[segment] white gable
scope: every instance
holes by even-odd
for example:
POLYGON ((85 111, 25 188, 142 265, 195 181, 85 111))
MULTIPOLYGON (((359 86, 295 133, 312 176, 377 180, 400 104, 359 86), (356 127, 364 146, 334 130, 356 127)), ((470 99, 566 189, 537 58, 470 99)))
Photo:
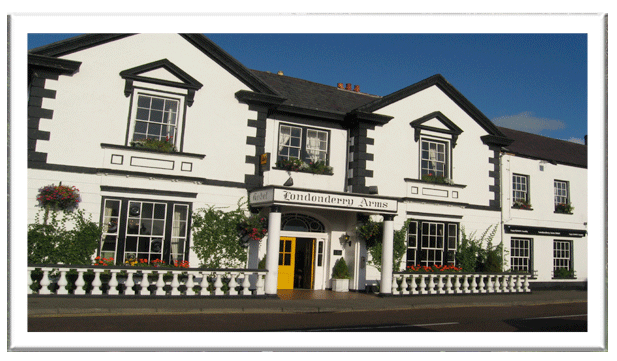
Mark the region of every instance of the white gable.
POLYGON ((178 82, 182 83, 183 81, 165 69, 161 68, 160 68, 158 69, 157 69, 141 73, 140 76, 142 76, 157 79, 170 81, 174 82, 178 82))

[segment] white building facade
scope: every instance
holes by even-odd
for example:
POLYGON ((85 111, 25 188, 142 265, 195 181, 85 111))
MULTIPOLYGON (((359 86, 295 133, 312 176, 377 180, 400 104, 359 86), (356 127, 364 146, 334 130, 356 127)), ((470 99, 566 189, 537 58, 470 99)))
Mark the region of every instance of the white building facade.
MULTIPOLYGON (((266 256, 266 292, 271 294, 282 288, 330 289, 334 262, 343 257, 352 271, 351 290, 364 290, 367 284, 388 284, 389 271, 381 273, 371 266, 365 243, 355 233, 359 219, 369 216, 384 221, 384 264, 391 261, 392 232, 407 223, 407 251, 401 265, 453 264, 461 232, 481 232, 493 225, 499 227, 493 244, 504 242, 507 263, 520 267, 520 258, 511 263, 512 246, 519 247, 518 239, 531 239, 529 267, 520 271, 535 272, 539 283, 578 282, 586 279, 586 164, 570 165, 510 152, 506 148, 517 141, 495 125, 439 74, 382 98, 346 87, 317 84, 283 75, 247 69, 204 36, 192 34, 85 35, 32 50, 29 55, 28 184, 29 223, 35 219, 37 189, 59 181, 79 188, 82 199, 80 206, 105 226, 99 255, 123 261, 130 255, 149 259, 188 260, 193 267, 201 263, 191 248, 191 212, 206 206, 235 207, 241 198, 248 199, 253 210, 269 214, 269 235, 260 243, 250 243, 248 268, 256 268, 259 260, 266 256), (534 211, 512 209, 512 175, 527 175, 534 211), (177 152, 162 153, 136 148, 131 143, 145 139, 170 140, 177 152), (551 213, 553 190, 575 207, 573 214, 551 213), (568 267, 576 270, 576 279, 554 280, 554 267, 568 267), (288 168, 295 158, 307 163, 300 169, 288 168), (533 233, 538 230, 565 231, 554 236, 533 233), (320 164, 322 171, 308 172, 308 163, 320 164), (544 172, 538 170, 540 162, 546 162, 544 172)), ((585 146, 575 151, 587 153, 585 146)))

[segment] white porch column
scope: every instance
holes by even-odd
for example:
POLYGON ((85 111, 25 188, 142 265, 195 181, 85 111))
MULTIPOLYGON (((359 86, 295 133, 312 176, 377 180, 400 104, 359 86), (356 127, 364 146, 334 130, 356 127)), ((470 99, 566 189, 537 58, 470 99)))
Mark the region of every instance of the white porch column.
POLYGON ((277 295, 278 275, 278 264, 280 239, 281 219, 281 212, 279 207, 273 206, 269 215, 268 224, 268 232, 266 256, 266 268, 268 272, 265 278, 265 295, 277 295))
POLYGON ((384 214, 382 247, 382 260, 380 290, 380 294, 392 294, 392 282, 393 272, 392 268, 393 260, 393 240, 394 230, 393 223, 394 215, 385 215, 384 214))

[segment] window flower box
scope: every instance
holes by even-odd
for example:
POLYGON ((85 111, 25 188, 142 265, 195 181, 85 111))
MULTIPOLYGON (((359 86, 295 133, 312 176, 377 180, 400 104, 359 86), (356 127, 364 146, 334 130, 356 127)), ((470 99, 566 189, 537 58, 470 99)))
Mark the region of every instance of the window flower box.
POLYGON ((560 203, 555 205, 555 213, 572 214, 572 212, 574 209, 574 207, 572 207, 571 203, 560 203))
POLYGON ((446 177, 430 173, 428 174, 422 175, 422 181, 430 183, 439 184, 445 184, 452 185, 453 181, 450 179, 446 177))
POLYGON ((516 209, 531 210, 532 210, 532 206, 529 202, 525 200, 520 199, 514 201, 512 208, 516 209))
POLYGON ((178 152, 173 142, 173 137, 169 137, 169 136, 164 139, 156 139, 148 138, 139 140, 131 141, 130 146, 134 148, 138 148, 151 150, 163 153, 173 153, 178 152))
POLYGON ((333 173, 332 167, 327 165, 322 161, 312 162, 308 162, 308 163, 296 158, 291 158, 289 159, 282 159, 276 162, 276 166, 277 168, 288 171, 301 172, 316 174, 332 175, 333 173))

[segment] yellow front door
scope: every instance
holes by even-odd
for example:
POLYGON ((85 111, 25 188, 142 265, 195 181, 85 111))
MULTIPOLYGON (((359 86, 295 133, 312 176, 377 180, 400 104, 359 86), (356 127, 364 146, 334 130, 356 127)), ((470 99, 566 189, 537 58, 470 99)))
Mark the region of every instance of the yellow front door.
POLYGON ((293 289, 294 285, 295 250, 296 242, 296 238, 284 237, 280 237, 279 259, 278 278, 278 289, 293 289))

